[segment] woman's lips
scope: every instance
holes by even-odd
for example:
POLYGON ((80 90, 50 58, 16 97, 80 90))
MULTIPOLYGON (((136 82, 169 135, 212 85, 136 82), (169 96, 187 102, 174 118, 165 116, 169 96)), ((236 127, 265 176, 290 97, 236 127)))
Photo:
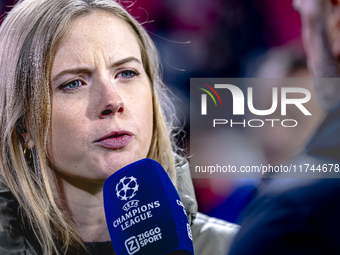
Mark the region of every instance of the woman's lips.
POLYGON ((115 131, 97 140, 97 141, 94 142, 102 147, 110 149, 119 149, 124 147, 131 141, 133 137, 132 133, 125 131, 115 131))

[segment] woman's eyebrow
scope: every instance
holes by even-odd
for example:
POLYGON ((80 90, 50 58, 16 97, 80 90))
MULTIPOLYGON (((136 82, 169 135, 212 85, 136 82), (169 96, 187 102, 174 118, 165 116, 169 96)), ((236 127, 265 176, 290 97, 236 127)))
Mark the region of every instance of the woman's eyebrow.
POLYGON ((113 68, 111 67, 116 67, 124 64, 130 62, 137 62, 138 64, 142 64, 142 62, 138 59, 134 57, 127 57, 129 58, 125 58, 121 60, 119 60, 113 63, 110 67, 113 68))
MULTIPOLYGON (((88 68, 69 68, 71 69, 66 69, 57 74, 54 78, 53 76, 52 82, 54 82, 64 75, 69 74, 77 74, 86 73, 90 73, 94 72, 90 69, 88 68)), ((137 62, 138 64, 142 64, 142 62, 138 59, 134 57, 129 57, 117 61, 110 65, 110 68, 113 68, 124 64, 130 62, 137 62)))

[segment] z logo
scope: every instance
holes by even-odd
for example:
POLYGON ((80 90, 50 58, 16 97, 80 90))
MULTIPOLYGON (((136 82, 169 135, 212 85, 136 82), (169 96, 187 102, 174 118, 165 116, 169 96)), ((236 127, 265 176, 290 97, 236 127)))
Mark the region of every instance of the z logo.
POLYGON ((134 236, 131 237, 125 241, 125 246, 129 254, 130 255, 134 254, 135 253, 140 250, 140 246, 138 242, 136 237, 134 236))

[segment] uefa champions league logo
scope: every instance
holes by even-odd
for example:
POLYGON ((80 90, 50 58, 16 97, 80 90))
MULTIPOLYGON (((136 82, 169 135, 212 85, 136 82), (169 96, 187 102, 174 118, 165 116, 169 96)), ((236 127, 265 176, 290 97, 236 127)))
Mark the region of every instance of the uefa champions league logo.
POLYGON ((127 177, 125 176, 118 182, 115 189, 117 197, 121 199, 122 200, 129 200, 133 198, 136 194, 138 190, 139 184, 138 186, 137 180, 135 177, 131 176, 132 177, 127 177))
POLYGON ((134 207, 138 207, 139 200, 129 200, 131 199, 136 195, 139 187, 139 185, 136 178, 132 176, 128 177, 125 176, 118 182, 115 189, 117 197, 123 201, 127 201, 129 202, 125 203, 122 209, 127 212, 130 209, 134 207))

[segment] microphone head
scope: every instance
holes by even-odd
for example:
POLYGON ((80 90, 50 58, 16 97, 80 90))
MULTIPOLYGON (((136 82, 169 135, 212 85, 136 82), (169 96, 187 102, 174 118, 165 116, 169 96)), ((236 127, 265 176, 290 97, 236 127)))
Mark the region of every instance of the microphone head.
POLYGON ((116 172, 105 181, 103 190, 104 194, 104 204, 106 219, 112 243, 115 251, 117 255, 148 254, 158 255, 167 254, 194 254, 191 230, 184 206, 175 188, 168 175, 159 163, 150 159, 143 159, 128 165, 116 172))

